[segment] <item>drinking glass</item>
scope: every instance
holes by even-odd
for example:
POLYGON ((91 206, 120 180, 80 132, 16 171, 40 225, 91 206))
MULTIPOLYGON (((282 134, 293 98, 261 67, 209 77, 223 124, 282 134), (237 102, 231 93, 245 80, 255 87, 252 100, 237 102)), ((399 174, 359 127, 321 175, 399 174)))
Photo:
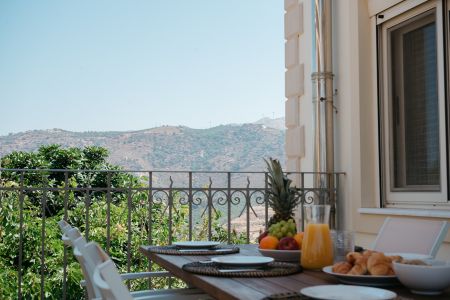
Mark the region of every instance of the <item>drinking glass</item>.
POLYGON ((302 267, 306 269, 320 269, 326 266, 333 264, 333 244, 332 244, 329 226, 330 206, 328 205, 308 205, 304 207, 305 209, 305 213, 306 225, 305 232, 302 244, 301 263, 302 267))
POLYGON ((354 232, 350 231, 342 230, 333 230, 332 232, 331 230, 331 235, 334 247, 334 262, 343 261, 345 261, 347 253, 350 252, 354 251, 354 232))

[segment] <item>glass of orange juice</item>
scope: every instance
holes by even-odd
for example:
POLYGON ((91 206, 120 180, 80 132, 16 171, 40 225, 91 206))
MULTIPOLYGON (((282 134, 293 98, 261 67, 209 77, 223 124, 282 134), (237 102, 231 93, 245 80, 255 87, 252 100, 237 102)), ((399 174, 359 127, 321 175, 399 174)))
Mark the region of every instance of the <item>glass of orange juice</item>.
POLYGON ((305 210, 306 226, 302 244, 301 265, 306 269, 320 269, 326 266, 333 264, 333 246, 329 227, 330 205, 305 205, 305 210))

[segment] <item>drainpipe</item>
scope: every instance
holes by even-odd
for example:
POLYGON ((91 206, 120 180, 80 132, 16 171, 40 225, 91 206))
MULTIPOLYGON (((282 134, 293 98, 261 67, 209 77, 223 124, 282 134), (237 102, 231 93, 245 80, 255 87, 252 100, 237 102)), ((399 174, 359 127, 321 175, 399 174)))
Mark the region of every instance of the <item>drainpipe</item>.
POLYGON ((314 172, 324 173, 323 175, 319 174, 314 174, 314 187, 328 190, 328 192, 319 192, 316 199, 320 204, 331 203, 331 216, 330 225, 335 228, 335 215, 334 178, 332 173, 334 172, 334 142, 333 115, 334 111, 333 98, 332 48, 332 0, 312 0, 313 8, 313 28, 312 75, 311 75, 313 86, 313 108, 314 112, 313 117, 314 155, 314 172))

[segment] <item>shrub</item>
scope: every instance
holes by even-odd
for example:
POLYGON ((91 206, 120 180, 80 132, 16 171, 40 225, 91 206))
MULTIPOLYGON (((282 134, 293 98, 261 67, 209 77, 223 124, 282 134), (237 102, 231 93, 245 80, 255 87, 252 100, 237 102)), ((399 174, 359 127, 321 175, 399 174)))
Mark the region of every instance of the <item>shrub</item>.
MULTIPOLYGON (((121 272, 136 272, 148 270, 149 264, 148 259, 139 253, 139 247, 144 244, 160 245, 169 243, 169 221, 167 203, 163 201, 149 201, 149 192, 144 183, 148 180, 122 172, 72 172, 67 176, 62 172, 9 172, 3 171, 0 180, 0 200, 0 299, 16 299, 18 295, 20 236, 22 234, 22 296, 26 299, 38 299, 41 293, 41 271, 44 272, 44 298, 49 299, 61 299, 63 295, 64 268, 66 256, 66 294, 68 299, 79 299, 85 294, 80 284, 82 277, 81 269, 69 249, 64 247, 60 239, 61 235, 57 222, 67 214, 67 220, 82 231, 88 239, 98 242, 103 248, 107 249, 107 225, 108 211, 110 220, 109 233, 110 238, 109 253, 121 272), (23 175, 24 187, 41 188, 41 190, 26 190, 21 193, 20 180, 23 175), (107 188, 109 183, 109 190, 92 191, 92 187, 99 188, 107 188), (41 254, 44 250, 45 260, 41 266, 41 254), (21 211, 23 220, 21 231, 20 224, 21 211), (5 188, 13 188, 13 191, 5 191, 5 188)), ((106 163, 107 153, 105 149, 96 147, 64 149, 56 145, 41 147, 36 153, 14 152, 0 159, 3 168, 23 168, 34 169, 45 168, 105 170, 119 170, 119 167, 106 163)), ((179 194, 164 194, 173 200, 172 215, 172 241, 188 239, 188 205, 180 205, 179 194)), ((222 241, 227 241, 227 232, 219 223, 221 215, 217 212, 213 214, 212 228, 214 239, 222 241)), ((207 239, 207 220, 203 219, 194 224, 195 239, 207 239)), ((169 278, 154 279, 153 288, 167 288, 169 284, 169 278)), ((130 282, 131 290, 148 288, 146 280, 130 282)), ((233 242, 237 243, 244 242, 244 235, 233 232, 233 242)), ((179 281, 174 281, 170 283, 173 288, 184 284, 179 281)), ((159 270, 158 266, 153 265, 151 270, 159 270)))

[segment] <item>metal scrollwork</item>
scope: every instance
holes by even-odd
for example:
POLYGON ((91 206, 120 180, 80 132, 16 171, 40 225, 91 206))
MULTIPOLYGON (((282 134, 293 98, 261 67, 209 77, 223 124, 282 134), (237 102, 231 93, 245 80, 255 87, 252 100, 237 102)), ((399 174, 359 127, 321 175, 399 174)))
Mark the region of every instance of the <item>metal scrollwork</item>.
POLYGON ((265 195, 264 191, 258 190, 257 190, 252 193, 253 194, 254 194, 258 193, 262 195, 255 197, 255 202, 260 205, 262 205, 266 203, 265 195))
POLYGON ((162 205, 166 204, 164 207, 163 214, 165 214, 170 205, 170 192, 168 191, 162 190, 158 190, 152 193, 153 197, 153 203, 162 205))
POLYGON ((241 190, 233 190, 235 191, 231 192, 230 201, 232 205, 238 206, 241 202, 241 197, 235 195, 240 193, 245 199, 245 195, 243 191, 241 190))
POLYGON ((188 205, 189 203, 189 195, 188 191, 182 190, 178 191, 177 192, 178 198, 179 196, 178 203, 181 205, 188 205))
POLYGON ((228 199, 226 192, 222 190, 216 190, 212 195, 213 202, 215 202, 219 205, 223 206, 227 204, 228 203, 227 199, 228 199), (222 194, 222 196, 219 195, 222 194))
POLYGON ((193 205, 198 206, 202 205, 203 201, 202 197, 206 197, 207 198, 208 196, 205 190, 198 190, 193 193, 192 200, 193 205), (197 194, 200 194, 200 196, 197 196, 197 194))

